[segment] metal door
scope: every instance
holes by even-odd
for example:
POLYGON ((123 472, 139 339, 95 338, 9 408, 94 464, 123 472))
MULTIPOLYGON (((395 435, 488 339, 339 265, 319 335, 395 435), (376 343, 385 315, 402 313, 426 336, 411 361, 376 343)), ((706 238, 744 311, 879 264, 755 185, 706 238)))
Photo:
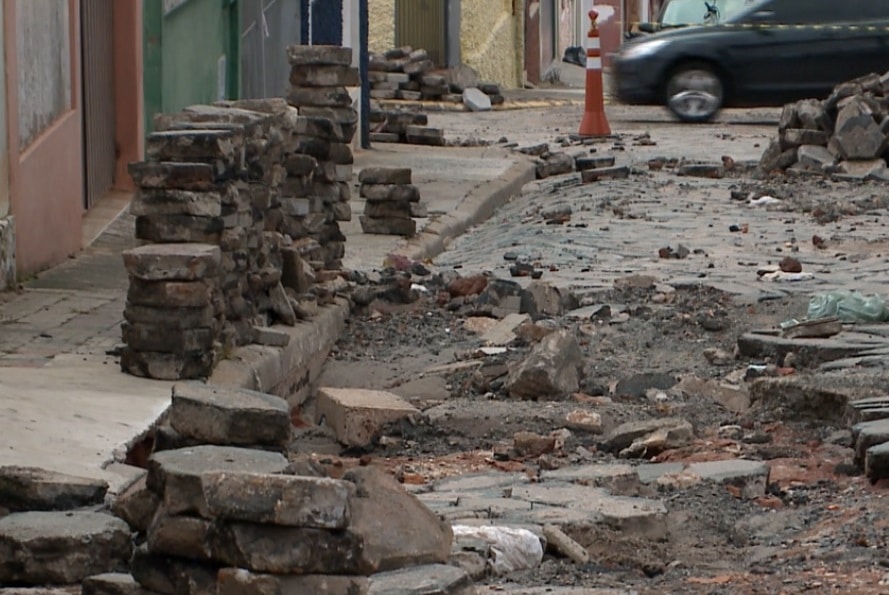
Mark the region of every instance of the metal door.
POLYGON ((242 0, 243 29, 241 36, 241 97, 248 98, 285 97, 288 87, 289 65, 285 50, 288 46, 300 43, 300 0, 242 0))
POLYGON ((436 66, 441 67, 446 66, 447 52, 447 0, 396 0, 395 9, 395 46, 410 46, 415 49, 425 49, 436 66))
POLYGON ((302 43, 314 45, 330 45, 339 46, 343 45, 343 0, 301 0, 301 7, 303 18, 301 24, 302 43))
POLYGON ((85 174, 84 207, 88 209, 107 193, 113 185, 116 154, 115 139, 115 116, 113 66, 113 29, 112 0, 81 0, 81 46, 83 70, 83 132, 85 174))

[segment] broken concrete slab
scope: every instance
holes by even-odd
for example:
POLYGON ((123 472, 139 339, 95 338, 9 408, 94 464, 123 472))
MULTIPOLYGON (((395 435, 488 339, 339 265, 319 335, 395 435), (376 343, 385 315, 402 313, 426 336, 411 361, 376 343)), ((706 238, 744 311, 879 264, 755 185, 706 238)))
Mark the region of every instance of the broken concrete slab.
POLYGON ((612 167, 607 167, 583 170, 581 174, 581 179, 584 184, 607 180, 625 179, 629 177, 630 171, 629 166, 614 166, 612 167))
POLYGON ((413 495, 409 494, 393 477, 373 467, 363 467, 348 471, 343 479, 353 482, 357 488, 357 497, 352 499, 350 532, 360 536, 363 567, 374 573, 398 569, 410 565, 445 563, 449 556, 453 539, 452 529, 413 495))
POLYGON ((490 97, 477 88, 471 87, 464 90, 462 94, 463 103, 469 110, 474 112, 481 111, 490 111, 492 108, 490 97))
POLYGON ((857 356, 884 343, 884 340, 873 339, 865 340, 861 337, 849 337, 848 333, 840 334, 837 338, 821 339, 816 338, 800 339, 790 339, 763 332, 748 332, 738 338, 737 344, 742 355, 755 358, 772 355, 782 358, 789 353, 793 352, 814 364, 826 362, 838 359, 857 356))
POLYGON ((683 429, 690 428, 691 424, 685 419, 674 417, 632 421, 623 423, 612 430, 604 442, 603 447, 610 452, 618 453, 628 448, 635 442, 661 430, 668 430, 676 428, 683 429))
POLYGON ((315 415, 316 423, 324 423, 334 431, 338 440, 344 445, 356 447, 365 447, 371 445, 378 437, 387 424, 401 420, 409 416, 419 414, 419 410, 398 396, 390 392, 361 389, 323 387, 318 389, 315 407, 315 415))
POLYGON ((855 400, 847 404, 846 418, 849 424, 853 425, 861 422, 889 418, 889 396, 855 400))
POLYGON ((594 487, 610 487, 634 482, 638 477, 636 468, 627 464, 589 464, 591 465, 572 466, 550 471, 542 471, 540 475, 545 480, 555 480, 574 483, 580 485, 594 487))
POLYGON ((534 281, 521 293, 521 304, 522 312, 530 315, 532 319, 537 320, 543 318, 560 316, 566 312, 577 308, 579 304, 577 297, 568 288, 559 288, 547 282, 534 281))
POLYGON ((835 163, 835 157, 826 147, 819 145, 801 145, 796 152, 796 159, 799 165, 804 169, 818 172, 822 172, 828 167, 835 163))
POLYGON ((759 461, 740 459, 730 459, 728 460, 694 463, 687 466, 688 471, 699 476, 704 480, 717 482, 739 488, 741 497, 747 499, 752 499, 764 496, 767 488, 770 471, 769 465, 759 461))
POLYGON ((512 366, 505 385, 510 397, 535 400, 550 399, 563 399, 579 389, 580 373, 583 363, 583 356, 575 336, 566 329, 546 335, 525 359, 512 366))
POLYGON ((494 325, 483 333, 481 339, 483 344, 487 346, 506 346, 513 342, 517 337, 514 330, 531 319, 527 314, 511 313, 495 323, 494 325))
POLYGON ((574 159, 567 153, 560 152, 551 154, 545 157, 542 162, 537 165, 536 176, 539 179, 544 179, 549 177, 571 173, 574 169, 574 159))
POLYGON ((260 473, 284 473, 288 469, 289 461, 280 453, 234 447, 202 445, 194 447, 171 450, 155 453, 150 457, 148 464, 147 487, 162 497, 169 514, 197 513, 204 517, 209 517, 209 512, 206 508, 201 477, 205 473, 242 471, 260 473))
POLYGON ((475 595, 476 591, 473 582, 464 570, 453 566, 441 564, 414 567, 376 574, 371 577, 368 595, 475 595))
POLYGON ((367 595, 370 580, 366 577, 354 576, 312 575, 299 576, 291 575, 280 575, 253 573, 245 569, 233 568, 223 568, 218 573, 218 595, 301 595, 311 593, 323 593, 329 595, 367 595))
POLYGON ((649 389, 667 390, 673 387, 677 383, 677 379, 673 374, 658 372, 643 372, 632 376, 623 378, 619 380, 614 390, 614 394, 618 396, 626 396, 638 398, 644 397, 649 389))
POLYGON ((192 243, 190 244, 150 244, 123 252, 124 265, 130 275, 146 281, 194 281, 211 278, 219 274, 221 265, 221 252, 219 246, 204 244, 192 243))
POLYGON ((40 511, 14 513, 0 519, 0 584, 40 585, 49 584, 70 584, 80 582, 92 575, 125 570, 132 550, 130 529, 124 521, 113 516, 101 513, 80 511, 40 511))
POLYGON ((785 419, 797 419, 808 418, 843 423, 848 403, 858 396, 852 387, 834 387, 818 381, 817 377, 812 379, 801 376, 777 377, 767 377, 759 378, 748 384, 753 408, 771 411, 785 419))
POLYGON ((22 511, 41 511, 64 510, 103 504, 109 484, 101 480, 83 478, 31 467, 5 466, 0 468, 0 506, 13 512, 22 511))
POLYGON ((172 392, 172 404, 170 410, 170 424, 183 437, 203 443, 224 446, 267 446, 283 448, 289 444, 291 437, 290 409, 286 401, 278 397, 259 392, 242 389, 227 389, 208 385, 201 382, 188 382, 174 385, 172 392))
POLYGON ((266 474, 247 472, 209 472, 201 477, 206 509, 212 517, 233 520, 277 525, 326 529, 343 529, 348 526, 350 518, 350 502, 355 493, 355 485, 349 482, 329 478, 266 474))
POLYGON ((689 444, 694 437, 694 430, 690 422, 686 422, 675 425, 660 428, 635 440, 627 447, 618 453, 621 458, 651 458, 665 451, 675 449, 689 444))

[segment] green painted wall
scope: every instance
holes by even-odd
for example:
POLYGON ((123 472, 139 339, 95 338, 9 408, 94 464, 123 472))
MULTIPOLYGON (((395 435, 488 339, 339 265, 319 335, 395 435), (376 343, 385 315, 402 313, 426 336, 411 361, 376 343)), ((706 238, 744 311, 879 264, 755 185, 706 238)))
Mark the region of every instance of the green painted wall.
POLYGON ((239 52, 239 0, 174 0, 175 8, 164 14, 166 1, 152 0, 144 3, 145 48, 144 55, 146 132, 153 130, 153 117, 158 113, 177 111, 189 105, 217 101, 221 84, 224 98, 237 98, 239 90, 238 75, 239 52), (220 70, 220 59, 225 56, 224 69, 220 70))

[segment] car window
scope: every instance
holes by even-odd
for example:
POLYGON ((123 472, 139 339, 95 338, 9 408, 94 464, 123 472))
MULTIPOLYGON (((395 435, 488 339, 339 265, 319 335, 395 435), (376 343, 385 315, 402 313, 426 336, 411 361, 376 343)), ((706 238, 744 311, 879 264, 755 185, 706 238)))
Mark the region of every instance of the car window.
POLYGON ((874 20, 889 20, 889 0, 764 0, 752 8, 735 14, 732 20, 736 22, 746 22, 753 21, 767 23, 796 24, 823 24, 864 22, 874 20))
POLYGON ((664 25, 691 25, 704 24, 708 19, 708 5, 716 9, 709 15, 712 19, 715 15, 715 22, 721 22, 732 17, 738 13, 762 1, 760 0, 671 0, 665 5, 660 22, 664 25))

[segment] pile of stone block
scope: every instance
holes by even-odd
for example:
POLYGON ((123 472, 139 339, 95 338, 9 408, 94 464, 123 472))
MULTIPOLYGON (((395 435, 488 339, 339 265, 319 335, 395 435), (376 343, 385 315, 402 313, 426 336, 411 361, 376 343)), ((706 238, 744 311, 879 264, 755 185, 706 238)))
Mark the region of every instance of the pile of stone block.
MULTIPOLYGON (((296 468, 282 453, 292 436, 288 404, 277 397, 252 391, 223 389, 189 381, 175 386, 164 438, 156 437, 147 473, 120 495, 112 507, 141 537, 132 559, 131 572, 137 583, 153 592, 170 594, 192 592, 238 595, 254 593, 374 593, 404 572, 430 572, 448 559, 452 541, 452 530, 392 478, 370 467, 348 471, 342 479, 296 473, 296 468)), ((454 568, 448 575, 466 582, 466 576, 454 568)))
POLYGON ((412 109, 392 109, 372 108, 370 115, 371 129, 370 138, 371 142, 390 143, 399 143, 432 146, 444 146, 446 142, 443 129, 428 127, 428 116, 420 111, 412 109))
POLYGON ((330 299, 333 294, 313 284, 317 280, 328 280, 341 269, 346 243, 338 222, 351 220, 350 197, 353 158, 350 144, 359 122, 345 87, 357 82, 349 47, 297 46, 289 49, 293 86, 287 99, 246 100, 196 106, 156 117, 155 132, 147 136, 147 161, 131 165, 130 172, 139 190, 130 208, 136 216, 136 238, 152 244, 127 254, 133 267, 150 268, 141 278, 130 269, 132 301, 127 307, 122 366, 127 373, 161 379, 208 377, 216 361, 236 347, 256 341, 259 330, 275 323, 295 325, 306 301, 330 299), (203 269, 201 278, 180 264, 194 257, 194 243, 202 254, 217 246, 219 265, 203 269), (180 286, 183 281, 207 287, 205 292, 180 286), (188 289, 194 292, 186 296, 175 293, 188 289))
POLYGON ((365 201, 364 214, 359 217, 363 232, 370 234, 413 236, 416 232, 416 221, 412 218, 428 216, 424 205, 420 203, 419 189, 411 183, 412 172, 410 168, 366 168, 359 173, 360 195, 365 201))
POLYGON ((389 50, 381 54, 370 54, 369 75, 372 99, 382 100, 437 101, 463 103, 463 92, 468 88, 477 88, 489 97, 491 104, 496 105, 504 103, 504 98, 500 85, 493 83, 482 83, 475 80, 467 81, 462 78, 450 76, 450 71, 434 72, 435 66, 424 49, 416 49, 406 46, 389 50))
POLYGON ((828 174, 841 178, 858 179, 889 180, 886 158, 889 145, 889 72, 883 75, 871 74, 837 85, 826 100, 808 99, 785 105, 780 119, 778 138, 772 140, 761 159, 759 168, 766 173, 783 172, 802 175, 811 174, 821 175, 828 174))

